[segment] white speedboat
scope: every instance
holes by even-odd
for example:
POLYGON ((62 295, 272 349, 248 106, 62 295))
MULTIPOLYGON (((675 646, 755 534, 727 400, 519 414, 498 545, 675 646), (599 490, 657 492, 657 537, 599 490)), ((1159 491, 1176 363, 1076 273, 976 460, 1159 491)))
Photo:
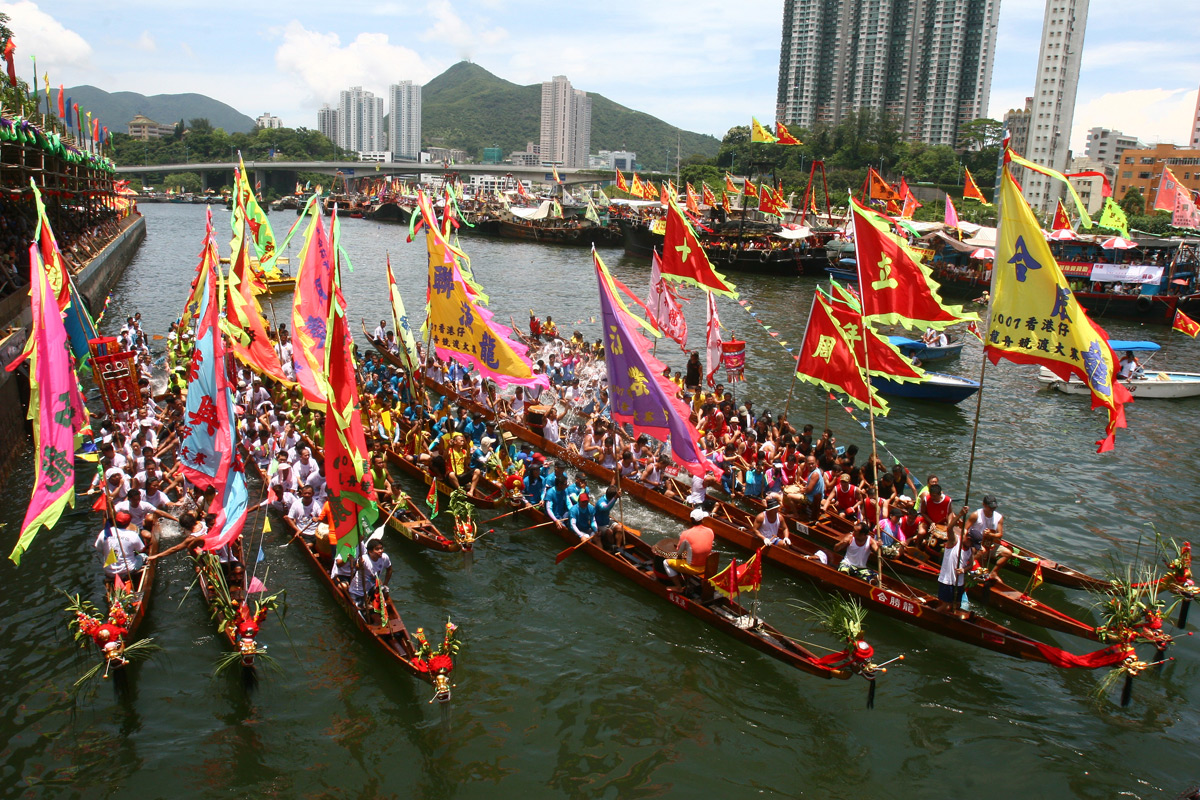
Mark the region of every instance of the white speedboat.
MULTIPOLYGON (((1178 399, 1200 395, 1200 373, 1156 371, 1144 368, 1136 373, 1134 377, 1119 381, 1138 399, 1178 399)), ((1074 374, 1067 382, 1045 367, 1039 369, 1039 381, 1059 391, 1069 394, 1090 394, 1090 388, 1074 374)), ((1110 340, 1111 347, 1118 356, 1127 352, 1157 352, 1161 347, 1156 343, 1145 341, 1110 340)))

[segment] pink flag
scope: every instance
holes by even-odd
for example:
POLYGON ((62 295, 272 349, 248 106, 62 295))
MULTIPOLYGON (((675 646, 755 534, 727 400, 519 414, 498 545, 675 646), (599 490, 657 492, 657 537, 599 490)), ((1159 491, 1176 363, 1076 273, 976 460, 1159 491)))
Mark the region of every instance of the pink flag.
POLYGON ((266 588, 262 581, 255 576, 251 576, 247 590, 247 594, 251 594, 265 592, 266 588))
POLYGON ((677 299, 667 282, 661 277, 660 260, 656 250, 653 255, 649 294, 647 304, 649 311, 660 330, 686 350, 687 332, 687 324, 677 299))
POLYGON ((321 375, 325 367, 325 340, 328 324, 329 296, 333 283, 333 261, 332 244, 322 224, 319 202, 311 201, 309 211, 312 216, 300 257, 301 265, 296 278, 293 311, 294 364, 296 379, 300 385, 306 402, 313 409, 325 411, 326 399, 321 387, 321 375))
POLYGON ((960 225, 958 216, 955 207, 949 194, 946 195, 944 224, 948 227, 958 229, 960 225))
POLYGON ((722 364, 722 340, 720 334, 720 324, 713 292, 707 292, 707 331, 706 364, 707 384, 711 387, 715 386, 714 376, 722 364))
POLYGON ((9 558, 17 564, 41 527, 53 527, 67 505, 75 506, 74 433, 83 426, 85 412, 79 392, 66 330, 44 267, 38 246, 35 242, 29 247, 32 322, 31 329, 32 345, 6 368, 12 372, 27 356, 30 360, 30 397, 28 418, 34 421, 34 451, 36 459, 36 472, 32 496, 23 523, 20 537, 9 558))

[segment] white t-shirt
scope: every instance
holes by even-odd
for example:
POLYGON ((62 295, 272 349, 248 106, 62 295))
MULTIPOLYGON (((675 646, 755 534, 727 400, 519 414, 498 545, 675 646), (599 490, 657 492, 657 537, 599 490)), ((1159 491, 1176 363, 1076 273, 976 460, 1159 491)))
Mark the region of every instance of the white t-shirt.
POLYGON ((320 512, 320 507, 314 499, 307 507, 301 499, 297 498, 291 505, 287 515, 297 526, 302 533, 315 533, 316 522, 315 518, 320 512))
POLYGON ((137 507, 133 507, 130 500, 127 498, 114 505, 114 512, 117 513, 123 511, 130 514, 131 518, 131 525, 135 528, 141 528, 147 514, 156 510, 156 506, 148 502, 144 498, 140 501, 137 507))
POLYGON ((326 481, 319 471, 314 469, 309 475, 306 481, 306 485, 314 489, 314 504, 323 504, 326 498, 326 481))
POLYGON ((373 561, 369 555, 363 558, 360 567, 355 569, 350 587, 351 594, 364 596, 366 592, 363 587, 363 579, 365 575, 367 590, 374 588, 380 575, 384 575, 391 566, 390 557, 384 552, 378 561, 373 561))
POLYGON ((104 567, 105 574, 111 577, 132 572, 141 568, 143 559, 139 554, 145 551, 145 544, 138 531, 130 529, 114 529, 110 535, 106 536, 104 530, 99 533, 93 545, 99 552, 102 563, 108 561, 110 552, 115 553, 116 560, 104 567))
POLYGON ((962 553, 961 539, 955 546, 944 550, 939 575, 938 582, 948 586, 964 586, 965 574, 961 575, 955 574, 958 569, 965 569, 970 558, 962 553))

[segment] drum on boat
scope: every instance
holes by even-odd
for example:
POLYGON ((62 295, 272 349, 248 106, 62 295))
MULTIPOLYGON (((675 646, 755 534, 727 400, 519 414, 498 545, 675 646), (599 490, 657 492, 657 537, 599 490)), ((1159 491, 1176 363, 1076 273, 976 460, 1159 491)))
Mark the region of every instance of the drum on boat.
POLYGON ((525 418, 526 426, 533 430, 536 434, 540 436, 544 435, 544 423, 547 416, 552 407, 548 405, 529 405, 525 411, 525 418))

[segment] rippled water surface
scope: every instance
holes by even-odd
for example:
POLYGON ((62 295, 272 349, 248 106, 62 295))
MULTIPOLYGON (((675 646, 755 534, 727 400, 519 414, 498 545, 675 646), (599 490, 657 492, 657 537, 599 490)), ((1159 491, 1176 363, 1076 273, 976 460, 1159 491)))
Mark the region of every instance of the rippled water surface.
MULTIPOLYGON (((66 632, 62 591, 101 594, 98 566, 89 547, 96 525, 86 514, 68 514, 54 531, 40 535, 19 569, 0 562, 0 675, 0 796, 166 797, 307 796, 467 798, 530 796, 609 797, 1172 797, 1200 776, 1196 641, 1185 638, 1173 650, 1177 660, 1138 679, 1131 708, 1090 696, 1100 676, 1021 662, 869 614, 866 631, 879 654, 908 656, 881 679, 875 710, 866 711, 863 682, 827 682, 795 671, 714 631, 582 556, 554 565, 561 540, 505 520, 468 560, 389 542, 396 602, 410 626, 438 626, 451 614, 465 639, 451 707, 428 705, 430 690, 396 670, 356 631, 277 532, 264 536, 268 588, 287 588, 289 638, 273 620, 262 635, 285 674, 267 676, 249 693, 234 676, 210 677, 221 650, 181 558, 160 567, 145 631, 166 651, 135 671, 121 694, 105 683, 93 697, 73 698, 71 684, 88 665, 66 632)), ((1104 423, 1082 398, 1041 391, 1031 367, 988 367, 972 496, 997 493, 1012 537, 1074 566, 1096 573, 1152 548, 1151 524, 1168 535, 1190 537, 1196 525, 1198 400, 1136 403, 1113 454, 1093 453, 1104 423)), ((587 250, 462 238, 499 319, 551 312, 561 329, 598 338, 596 286, 587 250)), ((203 234, 203 208, 191 206, 147 205, 148 238, 113 294, 106 326, 138 309, 148 331, 163 331, 181 309, 203 234)), ((919 476, 935 471, 956 501, 963 495, 975 404, 946 408, 893 400, 891 417, 877 421, 878 438, 919 476)), ((414 318, 419 316, 425 277, 424 246, 404 243, 405 229, 345 219, 342 233, 355 270, 343 281, 351 316, 373 325, 388 315, 383 263, 388 252, 414 318)), ((747 383, 736 387, 762 410, 781 411, 789 389, 789 355, 741 306, 720 300, 722 324, 748 343, 747 383)), ((816 280, 731 275, 746 301, 789 343, 801 337, 816 280)), ((816 589, 769 565, 762 594, 765 618, 808 642, 831 646, 793 607, 820 596, 816 589)), ((1165 329, 1105 322, 1113 338, 1149 338, 1164 345, 1154 363, 1177 370, 1200 371, 1197 342, 1165 329)), ((17 536, 32 475, 26 464, 9 481, 0 545, 8 552, 17 536)), ((827 404, 817 389, 797 385, 790 418, 824 425, 827 404)), ((601 253, 617 277, 644 293, 649 266, 612 249, 601 253)), ((835 403, 828 413, 839 442, 870 446, 868 434, 835 403)), ((658 535, 678 532, 675 521, 634 504, 627 508, 630 524, 658 535)), ((1038 594, 1085 619, 1091 614, 1089 596, 1045 585, 1038 594)), ((705 304, 693 291, 686 309, 694 347, 702 343, 705 304)), ((947 370, 978 378, 980 347, 971 345, 947 370)), ((1079 653, 1090 643, 1017 624, 1013 626, 1079 653)), ((685 360, 677 347, 659 345, 658 355, 680 370, 685 360)), ((272 214, 280 238, 293 216, 272 214)))

